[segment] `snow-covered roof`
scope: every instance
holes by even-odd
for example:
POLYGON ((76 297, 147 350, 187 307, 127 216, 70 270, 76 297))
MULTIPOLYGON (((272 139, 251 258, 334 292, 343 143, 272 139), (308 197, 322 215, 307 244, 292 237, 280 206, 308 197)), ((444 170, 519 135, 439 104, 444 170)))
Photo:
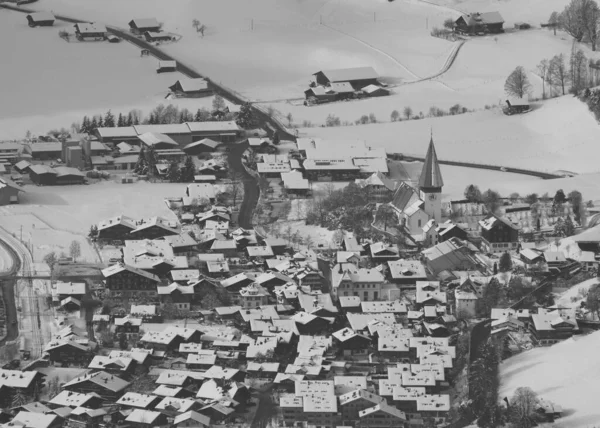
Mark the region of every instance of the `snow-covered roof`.
POLYGON ((378 73, 371 67, 354 67, 356 68, 335 69, 327 70, 323 70, 319 72, 312 74, 315 75, 321 73, 331 82, 348 82, 357 80, 361 80, 376 79, 379 77, 378 73))

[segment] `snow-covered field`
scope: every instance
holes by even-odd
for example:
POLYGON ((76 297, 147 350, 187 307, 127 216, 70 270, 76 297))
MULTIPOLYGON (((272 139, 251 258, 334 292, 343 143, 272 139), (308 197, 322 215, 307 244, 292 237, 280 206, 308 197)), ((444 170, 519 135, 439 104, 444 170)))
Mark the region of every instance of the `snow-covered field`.
POLYGON ((533 112, 522 115, 506 116, 498 109, 440 118, 355 126, 303 128, 299 135, 335 139, 360 139, 375 147, 383 147, 389 152, 401 152, 407 154, 425 156, 432 128, 439 159, 468 161, 549 171, 568 170, 580 173, 598 171, 598 164, 594 155, 600 135, 600 128, 585 104, 569 95, 539 103, 533 112))
POLYGON ((596 357, 600 351, 600 331, 589 335, 568 340, 550 347, 536 348, 510 358, 500 364, 500 377, 501 381, 500 398, 510 397, 517 387, 531 387, 540 397, 551 401, 562 406, 564 410, 563 417, 557 421, 557 426, 566 427, 591 428, 598 425, 600 418, 600 410, 596 398, 600 393, 600 384, 598 380, 600 373, 600 367, 596 357))
POLYGON ((185 184, 138 183, 132 184, 119 184, 112 182, 102 182, 87 186, 61 186, 43 187, 25 186, 27 193, 21 195, 21 204, 0 207, 0 225, 20 239, 22 229, 24 242, 32 242, 34 246, 33 254, 35 261, 41 261, 46 254, 52 251, 69 253, 70 243, 74 240, 80 242, 82 253, 80 260, 95 262, 99 259, 97 254, 87 241, 86 236, 91 225, 108 218, 122 214, 135 218, 145 218, 158 215, 172 220, 176 219, 172 212, 168 210, 164 202, 165 197, 184 195, 185 184))
POLYGON ((74 121, 80 121, 83 114, 102 113, 110 108, 118 112, 117 106, 132 106, 163 102, 169 86, 181 76, 177 73, 156 74, 157 59, 150 57, 140 57, 139 51, 127 43, 87 42, 65 41, 58 36, 59 30, 70 29, 71 25, 58 20, 53 27, 29 28, 24 14, 0 8, 0 49, 3 53, 0 89, 3 98, 0 107, 0 138, 24 137, 25 130, 38 128, 41 121, 46 128, 67 127, 74 121), (47 120, 65 114, 67 120, 59 121, 47 120))

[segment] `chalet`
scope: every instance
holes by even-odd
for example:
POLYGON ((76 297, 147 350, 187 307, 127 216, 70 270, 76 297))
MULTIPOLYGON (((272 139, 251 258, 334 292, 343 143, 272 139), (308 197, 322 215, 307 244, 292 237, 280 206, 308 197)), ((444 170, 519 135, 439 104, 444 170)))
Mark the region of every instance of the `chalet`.
POLYGON ((44 380, 45 375, 36 371, 27 371, 4 369, 0 369, 0 385, 2 392, 0 399, 0 404, 6 408, 13 406, 12 398, 16 393, 20 393, 25 396, 34 396, 36 390, 40 390, 44 384, 44 380))
POLYGON ((158 32, 161 28, 161 24, 154 18, 148 18, 146 19, 135 19, 131 20, 128 24, 132 33, 137 34, 142 34, 147 31, 152 32, 158 32))
POLYGON ((104 423, 104 419, 108 414, 105 409, 94 409, 83 407, 78 407, 69 412, 67 418, 67 422, 68 426, 85 428, 90 427, 99 426, 104 423))
POLYGON ((66 391, 62 391, 48 402, 48 405, 59 407, 72 407, 70 408, 84 407, 94 409, 100 408, 102 404, 102 400, 96 393, 85 394, 64 390, 66 391))
POLYGON ((81 344, 74 340, 60 340, 56 339, 51 341, 45 346, 44 351, 48 356, 48 358, 51 363, 55 362, 59 362, 63 364, 78 365, 87 365, 93 355, 91 347, 81 344))
POLYGON ((170 91, 174 93, 181 96, 191 97, 195 97, 208 96, 212 94, 212 90, 209 88, 209 84, 207 80, 202 78, 182 78, 169 87, 170 91))
POLYGON ((174 283, 168 286, 163 286, 157 287, 157 293, 161 303, 171 302, 179 309, 189 311, 191 303, 194 297, 194 286, 185 286, 174 283))
POLYGON ((280 238, 267 238, 263 241, 265 245, 270 247, 276 255, 282 254, 286 251, 287 247, 287 243, 284 239, 280 238))
MULTIPOLYGON (((510 115, 514 114, 525 113, 531 111, 531 107, 529 101, 518 98, 506 99, 506 107, 502 110, 506 115, 510 115)), ((529 207, 527 207, 526 211, 529 211, 529 207)))
POLYGON ((155 239, 170 235, 177 235, 181 232, 175 228, 177 226, 160 217, 152 217, 152 218, 140 220, 135 222, 136 228, 130 232, 130 239, 134 239, 138 240, 145 239, 155 239))
POLYGON ((519 226, 507 219, 490 213, 485 219, 479 221, 481 228, 482 245, 485 250, 490 253, 501 253, 509 251, 516 250, 519 244, 519 226))
POLYGON ((206 428, 210 427, 211 420, 209 416, 202 414, 192 410, 184 413, 179 414, 175 417, 173 422, 173 426, 178 428, 183 427, 191 427, 200 428, 204 427, 206 428))
POLYGON ((440 304, 446 304, 447 298, 445 292, 441 290, 440 283, 436 281, 419 281, 416 285, 416 304, 420 306, 434 306, 440 304))
POLYGON ((546 263, 549 268, 556 267, 560 267, 568 263, 568 262, 563 252, 559 251, 546 251, 542 254, 546 263))
POLYGON ((311 87, 304 91, 305 98, 314 102, 318 103, 322 103, 331 102, 336 100, 336 94, 330 89, 320 86, 311 87))
POLYGON ((466 34, 479 34, 490 33, 495 34, 504 32, 503 26, 504 20, 499 12, 489 12, 485 13, 474 13, 462 15, 454 22, 454 24, 456 31, 466 34))
POLYGON ((203 138, 199 140, 186 145, 183 149, 184 152, 189 155, 197 155, 201 153, 206 153, 215 152, 220 143, 209 138, 203 138))
POLYGON ((160 411, 170 416, 175 416, 178 414, 186 412, 199 408, 201 404, 194 400, 189 398, 165 397, 156 405, 155 410, 160 411))
POLYGON ((306 294, 302 292, 298 294, 298 301, 301 309, 310 314, 327 318, 328 317, 335 317, 338 315, 339 311, 332 301, 331 295, 327 294, 306 294))
POLYGON ((96 238, 106 240, 121 240, 130 239, 130 233, 137 228, 136 222, 132 219, 125 216, 120 216, 102 221, 97 225, 98 229, 98 234, 96 238))
POLYGON ((140 409, 134 409, 127 417, 125 421, 129 427, 149 428, 158 426, 167 425, 167 417, 165 414, 155 411, 146 410, 140 409))
POLYGON ((149 409, 153 408, 161 401, 160 397, 153 395, 142 394, 135 392, 127 392, 115 403, 124 407, 129 407, 141 409, 149 409))
POLYGON ((534 342, 542 346, 548 346, 570 338, 579 331, 574 309, 559 309, 551 311, 540 308, 537 314, 531 314, 532 321, 529 326, 534 342))
POLYGON ((371 343, 371 339, 368 336, 355 332, 351 329, 347 327, 336 332, 332 333, 332 337, 334 338, 340 349, 347 350, 361 350, 368 349, 371 343))
POLYGON ((144 296, 142 295, 152 296, 156 296, 156 286, 160 283, 160 279, 155 275, 140 269, 129 266, 122 263, 118 263, 102 270, 102 274, 107 288, 110 292, 127 297, 144 296))
POLYGON ((55 414, 45 414, 26 411, 20 411, 11 421, 1 427, 20 427, 49 428, 58 428, 63 426, 63 419, 59 416, 55 414))
POLYGON ((114 401, 123 395, 125 390, 129 385, 129 383, 115 376, 102 371, 93 373, 89 373, 79 376, 64 384, 62 389, 82 393, 95 393, 105 400, 114 401))
POLYGON ((594 253, 590 251, 582 251, 578 261, 582 264, 582 269, 589 272, 598 270, 599 262, 595 257, 594 253))
POLYGON ((378 85, 379 74, 371 67, 358 67, 354 68, 328 70, 324 70, 313 74, 313 77, 316 84, 328 87, 335 83, 348 83, 355 90, 359 90, 366 87, 371 84, 378 85))
POLYGON ((374 173, 365 179, 358 179, 354 181, 359 187, 366 190, 369 201, 376 202, 389 202, 392 198, 395 190, 397 186, 396 182, 386 177, 383 173, 378 171, 374 173))
POLYGON ((139 340, 143 343, 146 344, 148 348, 163 350, 178 350, 181 343, 199 342, 201 336, 201 332, 195 329, 191 328, 170 327, 160 332, 154 331, 146 332, 144 336, 139 340))
POLYGON ((157 73, 170 72, 175 72, 177 69, 177 62, 175 61, 159 61, 157 69, 157 73))
POLYGON ((140 318, 126 316, 124 317, 118 317, 114 319, 115 331, 115 335, 125 334, 128 338, 133 339, 137 339, 143 320, 140 318))
POLYGON ((76 36, 78 40, 82 41, 89 40, 104 40, 107 34, 107 30, 105 26, 101 24, 95 23, 79 23, 74 25, 75 31, 76 36))
POLYGON ((191 257, 196 253, 198 248, 198 243, 188 234, 185 233, 177 235, 170 235, 159 238, 167 242, 171 247, 175 256, 186 256, 191 257))
POLYGON ((378 264, 399 259, 399 250, 397 245, 389 245, 379 242, 370 245, 369 249, 371 254, 371 258, 373 262, 378 264))
POLYGON ((87 367, 92 371, 96 371, 100 370, 124 378, 130 378, 134 373, 136 363, 133 359, 124 357, 118 358, 111 358, 111 357, 96 355, 87 367))
POLYGON ((405 413, 395 407, 385 403, 381 403, 369 408, 357 412, 359 416, 358 423, 362 427, 381 428, 387 426, 403 426, 407 420, 405 413))
POLYGON ((143 37, 145 41, 150 43, 166 41, 172 41, 176 40, 176 36, 174 34, 167 32, 153 32, 147 31, 143 33, 143 37))
POLYGON ((468 237, 468 233, 460 226, 454 223, 450 220, 447 221, 436 226, 437 239, 437 243, 446 241, 452 238, 457 238, 465 241, 468 237))
POLYGON ((219 253, 227 257, 232 257, 236 255, 237 251, 237 246, 235 240, 215 240, 209 249, 215 253, 219 253))
POLYGON ((44 26, 52 26, 55 20, 54 14, 47 12, 36 12, 26 16, 28 23, 29 27, 44 26))

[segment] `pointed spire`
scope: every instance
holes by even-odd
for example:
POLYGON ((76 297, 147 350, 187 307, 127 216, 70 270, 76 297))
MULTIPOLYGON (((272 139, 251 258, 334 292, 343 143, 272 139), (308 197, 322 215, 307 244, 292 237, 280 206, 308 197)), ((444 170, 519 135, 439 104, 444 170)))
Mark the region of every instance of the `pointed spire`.
POLYGON ((440 191, 444 184, 440 169, 438 160, 433 141, 432 130, 431 131, 431 137, 428 149, 419 181, 419 186, 422 191, 440 191))

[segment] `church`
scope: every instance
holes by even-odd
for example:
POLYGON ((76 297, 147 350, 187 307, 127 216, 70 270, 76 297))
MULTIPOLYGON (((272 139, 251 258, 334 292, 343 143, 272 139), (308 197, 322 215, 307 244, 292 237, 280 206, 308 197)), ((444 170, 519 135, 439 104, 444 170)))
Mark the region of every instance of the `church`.
POLYGON ((401 183, 395 192, 390 204, 397 213, 400 225, 418 242, 427 242, 431 245, 438 243, 433 242, 436 226, 441 223, 442 218, 441 211, 441 192, 444 185, 434 144, 433 138, 431 138, 421 174, 418 183, 418 190, 405 182, 401 183))

